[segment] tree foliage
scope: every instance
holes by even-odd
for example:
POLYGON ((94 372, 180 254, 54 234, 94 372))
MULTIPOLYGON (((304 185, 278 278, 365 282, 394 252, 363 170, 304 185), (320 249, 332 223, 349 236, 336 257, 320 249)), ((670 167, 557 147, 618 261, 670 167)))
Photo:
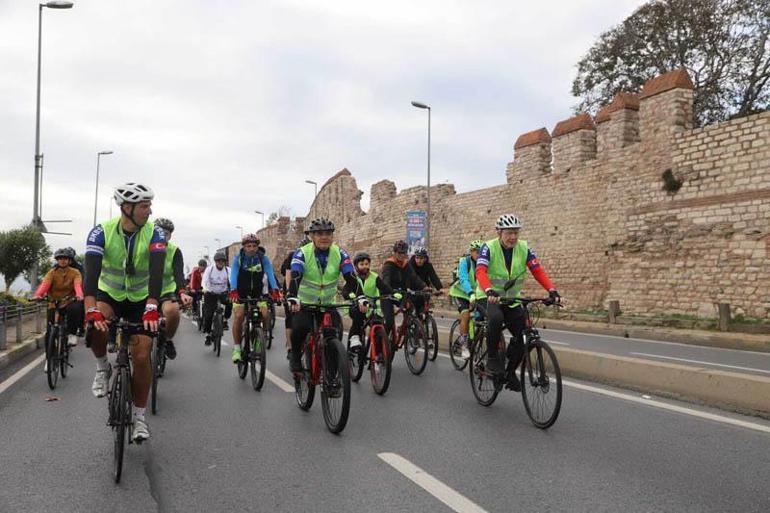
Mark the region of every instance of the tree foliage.
POLYGON ((575 110, 594 112, 611 101, 618 91, 638 91, 648 79, 675 69, 686 68, 695 85, 694 112, 696 125, 708 124, 766 109, 770 104, 770 0, 653 0, 639 8, 619 25, 602 34, 577 65, 577 74, 572 87, 572 94, 581 99, 575 110))
POLYGON ((15 229, 0 233, 0 271, 3 275, 7 291, 18 276, 30 269, 36 261, 40 261, 41 255, 45 255, 46 249, 50 259, 50 251, 42 234, 37 228, 30 225, 19 229, 15 229))

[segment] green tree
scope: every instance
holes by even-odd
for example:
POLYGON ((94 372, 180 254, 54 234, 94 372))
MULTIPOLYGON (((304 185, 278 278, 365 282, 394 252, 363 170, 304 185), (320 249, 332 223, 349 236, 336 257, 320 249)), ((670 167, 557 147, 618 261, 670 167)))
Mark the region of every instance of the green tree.
MULTIPOLYGON (((45 275, 53 268, 53 254, 49 246, 46 245, 40 252, 38 260, 38 272, 37 281, 40 282, 45 275)), ((31 268, 24 271, 23 275, 26 280, 31 283, 31 273, 32 269, 31 268)))
POLYGON ((0 272, 4 277, 7 293, 11 285, 17 277, 32 267, 35 262, 40 260, 42 254, 47 250, 50 256, 50 251, 43 236, 38 229, 30 225, 0 233, 0 272))
POLYGON ((618 91, 637 91, 648 79, 678 68, 686 68, 695 85, 694 114, 697 125, 715 122, 765 109, 770 105, 770 0, 653 0, 639 8, 619 25, 602 34, 577 65, 577 75, 573 82, 572 94, 580 99, 576 111, 595 112, 610 101, 618 91))

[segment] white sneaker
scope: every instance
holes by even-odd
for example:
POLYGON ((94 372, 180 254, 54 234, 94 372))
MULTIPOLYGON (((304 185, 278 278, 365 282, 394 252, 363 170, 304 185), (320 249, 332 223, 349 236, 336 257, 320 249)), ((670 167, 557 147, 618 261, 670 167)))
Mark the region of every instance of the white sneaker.
POLYGON ((467 340, 463 340, 462 342, 461 340, 461 357, 466 360, 470 358, 470 354, 467 340))
POLYGON ((140 443, 150 438, 149 428, 145 418, 135 416, 133 419, 133 433, 132 440, 136 443, 140 443))
POLYGON ((95 397, 99 398, 104 397, 107 393, 108 384, 111 373, 111 366, 108 365, 107 369, 103 370, 97 370, 93 381, 92 388, 92 392, 95 397))
POLYGON ((352 335, 350 339, 350 348, 351 350, 359 348, 362 346, 360 338, 358 335, 352 335))
POLYGON ((68 346, 71 347, 76 347, 78 343, 77 335, 71 334, 69 335, 68 336, 68 346))

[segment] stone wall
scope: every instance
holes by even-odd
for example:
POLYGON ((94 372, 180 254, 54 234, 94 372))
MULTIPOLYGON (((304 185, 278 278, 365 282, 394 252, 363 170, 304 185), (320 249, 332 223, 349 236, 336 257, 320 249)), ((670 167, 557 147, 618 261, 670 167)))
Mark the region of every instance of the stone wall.
MULTIPOLYGON (((471 239, 494 237, 494 220, 502 213, 514 213, 524 220, 523 234, 573 309, 604 308, 610 299, 619 299, 625 313, 715 316, 717 302, 731 302, 735 313, 767 319, 770 308, 770 268, 767 263, 770 223, 770 111, 698 129, 692 129, 693 84, 682 69, 650 80, 638 94, 621 93, 594 118, 584 114, 559 122, 551 132, 543 128, 521 135, 514 145, 514 159, 506 166, 506 184, 458 194, 452 185, 443 184, 431 187, 431 259, 447 282, 457 258, 471 239), (667 171, 675 187, 665 190, 663 176, 667 171)), ((336 221, 338 242, 352 253, 364 249, 371 253, 378 269, 394 241, 405 236, 405 211, 426 208, 426 186, 398 190, 388 179, 372 185, 369 212, 360 210, 360 192, 353 176, 345 168, 323 185, 308 214, 308 218, 324 215, 336 221)), ((286 223, 285 228, 268 227, 260 234, 272 257, 283 256, 302 234, 286 223)), ((531 279, 527 284, 533 292, 539 287, 531 279)))

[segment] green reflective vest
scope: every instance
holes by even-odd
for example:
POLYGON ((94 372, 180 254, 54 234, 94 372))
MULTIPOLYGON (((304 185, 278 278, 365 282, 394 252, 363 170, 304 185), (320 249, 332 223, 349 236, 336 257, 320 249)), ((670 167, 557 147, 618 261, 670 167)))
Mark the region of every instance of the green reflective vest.
MULTIPOLYGON (((458 264, 458 271, 463 266, 468 266, 468 273, 469 280, 472 290, 472 296, 476 299, 483 299, 487 297, 482 291, 480 294, 475 275, 475 265, 469 255, 467 255, 460 258, 458 264)), ((449 292, 450 296, 470 300, 471 295, 465 293, 458 278, 451 286, 449 292)))
POLYGON ((340 274, 341 254, 339 246, 332 244, 330 248, 326 267, 322 273, 315 255, 315 245, 311 242, 301 248, 304 258, 304 270, 298 292, 298 298, 301 304, 310 304, 321 305, 333 303, 337 292, 337 284, 340 274))
POLYGON ((138 302, 147 298, 149 294, 149 249, 154 227, 152 223, 146 223, 138 232, 133 235, 133 257, 134 274, 127 275, 125 269, 128 255, 124 237, 124 233, 120 224, 120 216, 101 224, 103 225, 105 240, 105 249, 102 261, 102 268, 98 283, 98 289, 106 293, 117 301, 128 300, 134 302, 138 302))
MULTIPOLYGON (((501 244, 499 239, 494 239, 486 242, 490 252, 490 259, 487 271, 493 290, 499 293, 501 297, 512 299, 519 297, 526 274, 527 267, 528 245, 526 241, 519 240, 513 250, 510 273, 506 267, 505 259, 503 253, 501 244), (518 278, 516 284, 506 291, 504 289, 505 283, 514 278, 518 278)), ((480 285, 477 285, 477 292, 481 291, 480 285)))
MULTIPOLYGON (((376 284, 378 276, 375 272, 369 271, 367 278, 362 282, 360 276, 356 275, 357 279, 361 285, 365 296, 369 298, 380 297, 380 292, 376 284)), ((368 311, 367 316, 371 315, 374 310, 375 312, 375 304, 371 303, 368 311)), ((382 316, 382 312, 379 305, 379 300, 376 304, 376 311, 377 315, 382 316)))
POLYGON ((166 295, 176 293, 177 289, 173 272, 173 263, 174 257, 178 248, 173 243, 169 241, 167 243, 167 250, 164 265, 163 283, 162 288, 161 295, 166 295))

